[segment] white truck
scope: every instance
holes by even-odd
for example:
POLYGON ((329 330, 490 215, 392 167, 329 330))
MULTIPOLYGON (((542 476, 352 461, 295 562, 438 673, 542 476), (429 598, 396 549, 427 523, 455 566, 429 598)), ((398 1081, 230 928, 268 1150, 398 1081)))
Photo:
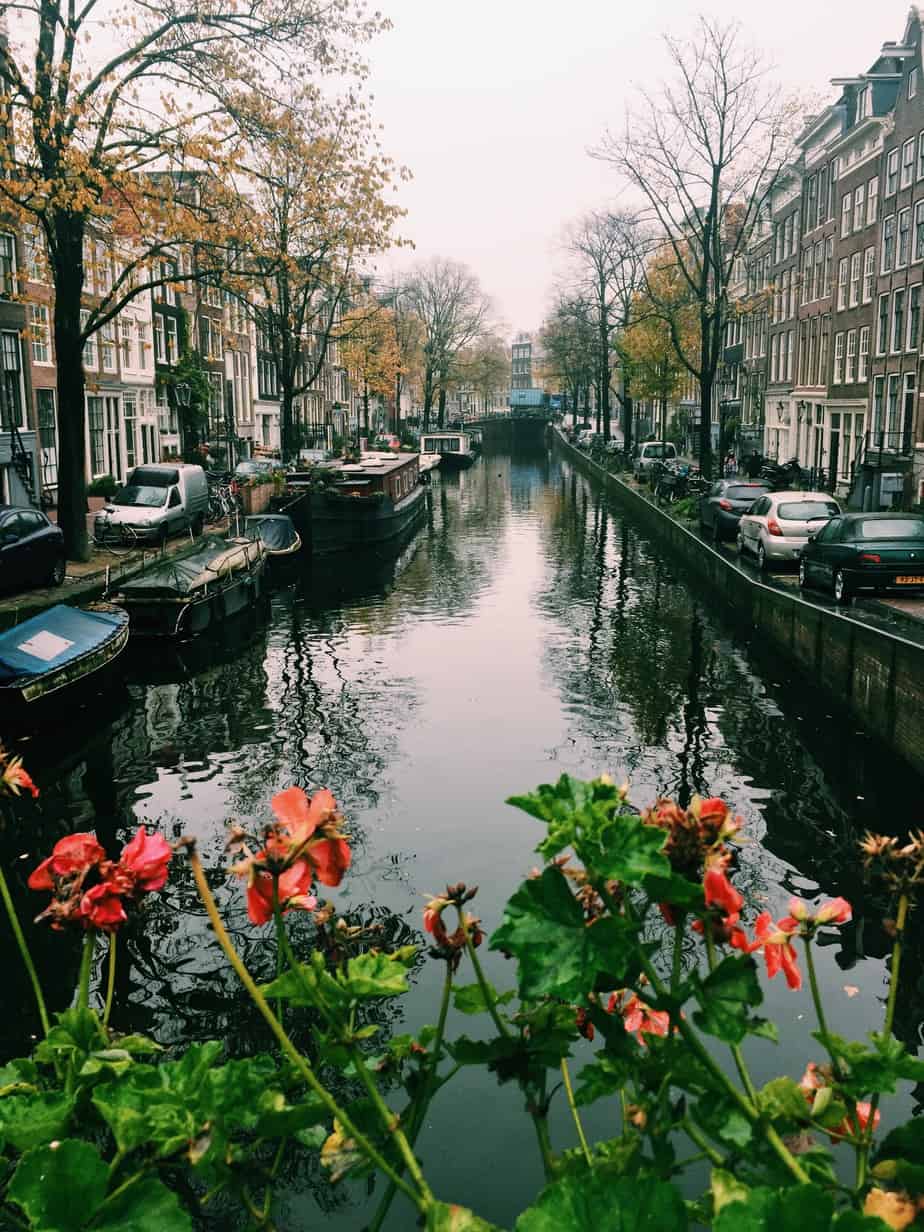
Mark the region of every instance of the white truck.
POLYGON ((164 543, 169 536, 191 530, 197 535, 201 532, 208 505, 208 491, 205 473, 202 467, 192 464, 161 463, 138 466, 131 471, 124 485, 97 515, 94 522, 94 540, 98 543, 164 543))

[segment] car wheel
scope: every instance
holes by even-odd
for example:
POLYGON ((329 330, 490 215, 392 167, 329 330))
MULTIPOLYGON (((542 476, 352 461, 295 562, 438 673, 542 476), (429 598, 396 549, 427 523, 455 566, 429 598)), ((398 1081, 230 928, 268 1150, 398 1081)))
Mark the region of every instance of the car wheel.
POLYGON ((808 585, 808 572, 805 560, 800 558, 798 574, 800 588, 806 588, 808 585))
POLYGON ((843 570, 837 569, 834 574, 833 585, 833 592, 836 603, 844 603, 850 598, 849 588, 846 577, 843 570))
POLYGON ((757 566, 760 572, 764 572, 767 568, 766 553, 763 543, 759 543, 757 551, 757 566))
POLYGON ((165 525, 160 528, 156 542, 162 552, 165 548, 167 543, 168 535, 167 525, 165 525))
POLYGON ((66 559, 62 556, 56 559, 48 577, 48 583, 50 586, 57 587, 63 584, 66 574, 66 559))

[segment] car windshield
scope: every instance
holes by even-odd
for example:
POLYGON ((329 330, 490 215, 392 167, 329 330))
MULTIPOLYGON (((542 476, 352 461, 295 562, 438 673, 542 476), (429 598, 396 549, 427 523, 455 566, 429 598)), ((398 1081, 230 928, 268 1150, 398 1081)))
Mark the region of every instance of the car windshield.
POLYGON ((159 507, 165 504, 167 499, 168 489, 160 487, 137 485, 130 485, 117 490, 112 503, 121 506, 146 507, 150 508, 159 507))
POLYGON ((778 509, 778 516, 784 520, 802 521, 825 520, 838 515, 840 511, 837 505, 830 501, 798 501, 781 503, 778 509))
POLYGON ((924 540, 924 518, 888 518, 863 520, 854 525, 854 538, 871 540, 892 539, 905 539, 924 540))
POLYGON ((770 489, 759 485, 730 485, 726 490, 724 494, 728 500, 755 500, 762 495, 766 494, 770 489))
POLYGON ((250 475, 262 473, 273 468, 269 462, 246 461, 238 464, 234 473, 241 475, 250 475))
POLYGON ((656 458, 671 457, 675 456, 675 451, 673 445, 655 444, 644 445, 644 456, 647 458, 656 458))

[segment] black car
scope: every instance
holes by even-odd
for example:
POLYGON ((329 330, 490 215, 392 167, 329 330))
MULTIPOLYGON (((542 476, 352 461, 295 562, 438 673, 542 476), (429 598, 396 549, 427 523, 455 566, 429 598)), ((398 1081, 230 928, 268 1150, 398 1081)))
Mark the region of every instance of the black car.
POLYGON ((924 588, 924 515, 885 511, 881 513, 854 513, 832 518, 820 531, 810 537, 801 554, 799 580, 802 587, 813 585, 831 589, 837 602, 842 602, 858 591, 911 591, 924 588))
POLYGON ((5 590, 44 585, 61 585, 65 577, 66 563, 62 531, 40 511, 24 507, 0 505, 0 587, 5 590))
POLYGON ((737 537, 739 520, 755 501, 770 491, 769 485, 761 482, 739 479, 723 479, 714 483, 708 494, 700 499, 699 518, 701 534, 710 536, 715 543, 737 537))

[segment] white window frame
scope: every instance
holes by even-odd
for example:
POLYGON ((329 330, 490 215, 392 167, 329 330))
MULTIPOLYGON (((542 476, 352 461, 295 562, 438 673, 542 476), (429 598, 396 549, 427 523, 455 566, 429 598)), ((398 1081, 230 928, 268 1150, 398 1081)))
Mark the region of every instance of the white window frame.
POLYGON ((897 353, 902 350, 904 343, 906 288, 902 287, 893 289, 890 316, 890 353, 897 353))
POLYGON ((851 233, 853 198, 852 194, 848 192, 842 195, 840 237, 845 238, 851 233))
POLYGON ((895 147, 886 154, 886 166, 884 190, 883 197, 891 197, 897 192, 899 180, 899 159, 900 153, 899 148, 895 147))
POLYGON ((895 214, 890 214, 883 220, 882 229, 882 241, 880 273, 884 274, 892 271, 893 268, 897 238, 897 219, 895 214), (886 231, 890 223, 892 224, 891 247, 890 252, 886 231))
POLYGON ((858 350, 858 359, 857 382, 866 382, 868 378, 870 331, 870 326, 862 326, 859 331, 858 350))
POLYGON ((900 175, 900 188, 904 189, 910 186, 914 180, 915 166, 915 138, 910 138, 903 143, 902 148, 900 175))
POLYGON ((877 333, 876 342, 876 355, 885 355, 888 349, 890 316, 889 311, 889 294, 886 292, 879 295, 877 300, 876 329, 877 333))
POLYGON ((864 250, 864 264, 863 283, 862 302, 866 304, 872 301, 876 275, 875 264, 875 246, 871 245, 864 250))
POLYGON ((856 329, 847 330, 846 345, 846 355, 844 377, 844 384, 852 384, 856 383, 856 372, 857 350, 858 337, 856 329))
POLYGON ((52 358, 51 335, 49 316, 49 309, 47 304, 34 302, 29 304, 29 312, 30 316, 29 327, 31 342, 31 354, 32 362, 36 364, 51 366, 53 362, 52 358))
POLYGON ((862 229, 864 224, 865 210, 865 194, 866 184, 861 184, 854 190, 853 217, 853 221, 852 228, 854 232, 862 229))
POLYGON ((917 95, 919 71, 917 66, 913 66, 908 73, 907 86, 907 97, 910 101, 917 95))
POLYGON ((861 285, 861 263, 862 255, 859 250, 851 255, 850 262, 849 291, 849 305, 851 308, 855 307, 859 304, 861 285))
POLYGON ((867 192, 866 221, 867 226, 875 224, 878 220, 879 179, 878 175, 871 178, 867 183, 867 192))
POLYGON ((849 261, 847 257, 844 257, 839 260, 838 269, 837 306, 838 311, 845 309, 847 305, 847 297, 849 270, 849 261))
POLYGON ((844 355, 845 335, 843 331, 834 334, 834 363, 832 380, 832 384, 837 385, 843 384, 843 371, 844 355))
POLYGON ((911 254, 911 211, 909 207, 900 211, 897 216, 896 233, 895 266, 896 270, 903 268, 909 263, 911 254), (904 231, 904 248, 903 245, 903 223, 905 224, 904 231))
POLYGON ((922 285, 918 283, 910 285, 907 289, 908 294, 906 304, 905 347, 906 351, 916 351, 920 345, 922 313, 924 306, 924 298, 922 298, 922 285), (915 295, 917 300, 916 327, 916 336, 912 341, 912 302, 915 295))

